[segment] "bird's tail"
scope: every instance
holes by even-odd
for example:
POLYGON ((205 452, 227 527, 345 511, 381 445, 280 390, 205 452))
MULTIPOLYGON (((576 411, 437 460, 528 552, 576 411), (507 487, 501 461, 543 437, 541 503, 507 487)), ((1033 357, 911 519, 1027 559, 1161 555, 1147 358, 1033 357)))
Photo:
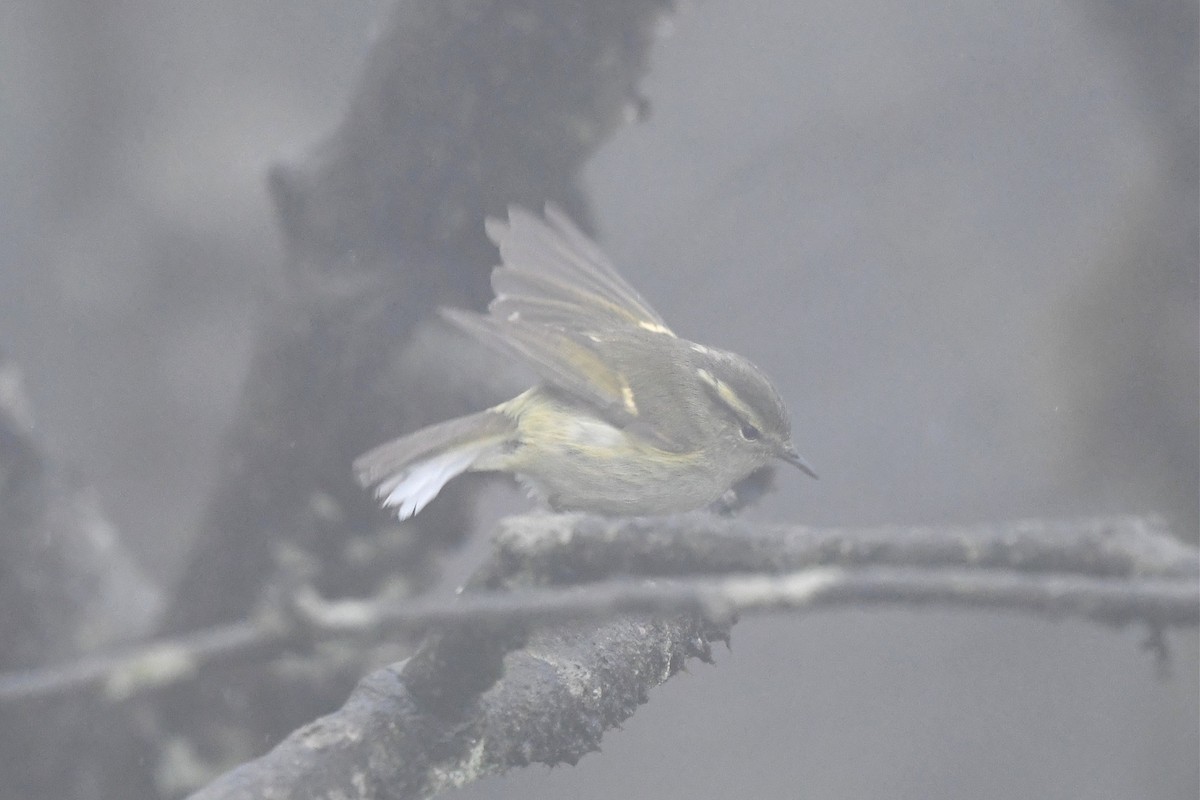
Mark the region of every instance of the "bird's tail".
POLYGON ((487 410, 426 427, 382 445, 360 456, 353 464, 358 481, 366 488, 373 489, 375 496, 385 508, 395 509, 400 521, 412 517, 434 498, 448 481, 471 468, 480 457, 502 447, 513 439, 516 431, 515 421, 504 413, 494 410, 487 410))

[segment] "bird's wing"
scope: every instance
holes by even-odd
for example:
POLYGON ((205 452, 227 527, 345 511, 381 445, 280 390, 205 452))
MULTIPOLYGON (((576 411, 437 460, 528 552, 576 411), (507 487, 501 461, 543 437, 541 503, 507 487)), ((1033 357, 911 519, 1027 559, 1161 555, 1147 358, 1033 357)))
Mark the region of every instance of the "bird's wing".
POLYGON ((623 372, 628 347, 619 353, 621 343, 660 336, 676 338, 659 315, 619 274, 597 246, 555 206, 547 204, 544 220, 519 207, 510 207, 508 220, 488 219, 486 230, 501 252, 502 263, 492 271, 492 284, 496 295, 486 315, 452 309, 442 309, 443 317, 484 343, 530 366, 544 382, 592 407, 599 415, 665 446, 669 445, 640 414, 629 375, 623 372))
POLYGON ((656 311, 623 279, 597 245, 573 224, 565 214, 553 204, 546 204, 544 220, 519 207, 509 207, 509 220, 489 219, 486 223, 487 233, 500 250, 502 262, 492 273, 492 283, 496 296, 489 308, 493 318, 575 329, 632 325, 651 332, 674 335, 656 311))
POLYGON ((441 313, 449 321, 475 338, 505 355, 528 365, 543 381, 593 407, 596 412, 621 426, 638 417, 638 411, 628 379, 604 358, 598 347, 586 334, 518 319, 501 319, 456 309, 442 309, 441 313))

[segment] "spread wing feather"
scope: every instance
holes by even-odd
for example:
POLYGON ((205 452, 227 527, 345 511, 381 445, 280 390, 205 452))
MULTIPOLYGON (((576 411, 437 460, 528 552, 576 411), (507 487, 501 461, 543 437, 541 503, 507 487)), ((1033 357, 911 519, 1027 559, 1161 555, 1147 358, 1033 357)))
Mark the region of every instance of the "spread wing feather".
POLYGON ((523 313, 525 301, 552 300, 571 304, 586 317, 598 313, 608 317, 610 324, 632 324, 673 336, 667 325, 653 308, 623 279, 597 246, 553 204, 547 204, 543 220, 518 207, 509 207, 509 220, 488 219, 486 223, 487 234, 499 248, 503 264, 493 272, 494 303, 503 303, 507 313, 523 313))
POLYGON ((590 292, 551 276, 500 266, 493 271, 492 282, 497 298, 488 306, 491 317, 503 320, 519 319, 529 323, 549 325, 579 330, 599 330, 617 325, 628 325, 633 321, 626 309, 605 297, 590 292))
POLYGON ((518 207, 510 207, 508 220, 488 219, 485 230, 500 250, 502 264, 494 269, 491 278, 495 296, 486 315, 445 308, 442 315, 475 338, 530 366, 544 381, 590 405, 618 425, 631 424, 639 414, 628 378, 605 349, 614 332, 622 331, 674 336, 654 309, 620 275, 596 245, 555 206, 547 204, 544 220, 518 207))

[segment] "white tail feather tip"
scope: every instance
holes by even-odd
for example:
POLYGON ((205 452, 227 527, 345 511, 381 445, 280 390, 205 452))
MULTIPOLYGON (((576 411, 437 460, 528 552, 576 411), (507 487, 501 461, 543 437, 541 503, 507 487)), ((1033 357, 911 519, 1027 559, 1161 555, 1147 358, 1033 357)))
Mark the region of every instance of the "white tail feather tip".
POLYGON ((411 465, 400 473, 382 482, 376 492, 385 507, 397 509, 398 519, 403 520, 413 517, 433 500, 448 481, 469 468, 477 455, 475 450, 453 450, 436 455, 411 465))

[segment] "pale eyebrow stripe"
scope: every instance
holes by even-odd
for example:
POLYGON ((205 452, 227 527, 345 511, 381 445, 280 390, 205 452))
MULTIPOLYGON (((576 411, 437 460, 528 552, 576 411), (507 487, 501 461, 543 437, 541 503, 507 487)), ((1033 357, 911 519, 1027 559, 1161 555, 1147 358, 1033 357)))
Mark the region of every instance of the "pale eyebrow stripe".
POLYGON ((698 377, 713 389, 721 401, 740 419, 751 424, 760 429, 764 427, 761 417, 745 404, 727 384, 714 376, 708 370, 701 368, 696 370, 698 377))

